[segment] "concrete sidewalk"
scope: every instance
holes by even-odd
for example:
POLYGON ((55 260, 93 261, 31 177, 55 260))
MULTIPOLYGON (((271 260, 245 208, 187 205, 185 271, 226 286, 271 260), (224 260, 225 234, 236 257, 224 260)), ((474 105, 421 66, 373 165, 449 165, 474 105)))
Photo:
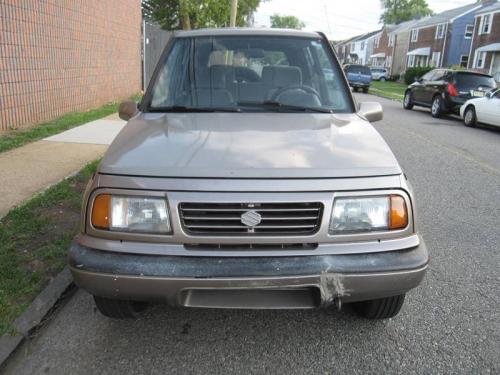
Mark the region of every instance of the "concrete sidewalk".
POLYGON ((35 194, 40 192, 78 171, 88 163, 101 157, 114 138, 126 123, 118 118, 114 114, 103 119, 94 121, 74 128, 56 135, 0 154, 0 218, 7 214, 10 209, 29 199, 35 194))

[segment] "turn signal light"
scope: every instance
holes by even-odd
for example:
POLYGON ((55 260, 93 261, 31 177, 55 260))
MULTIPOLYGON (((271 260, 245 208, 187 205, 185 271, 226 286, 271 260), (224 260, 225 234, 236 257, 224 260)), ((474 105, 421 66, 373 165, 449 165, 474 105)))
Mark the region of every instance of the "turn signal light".
POLYGON ((94 201, 92 209, 91 221, 93 226, 96 228, 105 229, 109 229, 110 225, 110 216, 111 196, 107 194, 103 194, 97 196, 94 201))
POLYGON ((401 229, 405 228, 408 224, 408 214, 406 205, 405 201, 403 197, 398 195, 390 195, 390 212, 389 229, 393 230, 394 229, 401 229))

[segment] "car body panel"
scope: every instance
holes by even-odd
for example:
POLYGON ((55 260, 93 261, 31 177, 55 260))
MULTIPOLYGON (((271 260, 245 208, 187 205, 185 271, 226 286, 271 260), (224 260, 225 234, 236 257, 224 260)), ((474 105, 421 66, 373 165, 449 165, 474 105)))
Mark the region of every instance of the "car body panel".
POLYGON ((464 118, 465 109, 470 105, 473 105, 475 110, 476 116, 478 122, 494 126, 500 127, 500 90, 493 92, 491 97, 486 97, 473 99, 466 101, 460 110, 460 114, 461 118, 464 118))
POLYGON ((100 172, 107 174, 164 177, 247 178, 279 178, 360 177, 399 174, 401 170, 389 147, 373 126, 354 114, 218 113, 146 113, 134 117, 120 133, 109 148, 101 163, 100 172))

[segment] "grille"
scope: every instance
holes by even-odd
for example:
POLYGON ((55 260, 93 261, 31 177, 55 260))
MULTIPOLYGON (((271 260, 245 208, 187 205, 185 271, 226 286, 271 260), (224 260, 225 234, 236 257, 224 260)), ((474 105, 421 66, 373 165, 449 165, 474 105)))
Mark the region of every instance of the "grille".
POLYGON ((299 202, 296 203, 181 203, 179 209, 182 226, 187 233, 194 235, 234 235, 238 236, 285 235, 309 235, 315 233, 319 230, 323 208, 322 204, 318 202, 299 202))

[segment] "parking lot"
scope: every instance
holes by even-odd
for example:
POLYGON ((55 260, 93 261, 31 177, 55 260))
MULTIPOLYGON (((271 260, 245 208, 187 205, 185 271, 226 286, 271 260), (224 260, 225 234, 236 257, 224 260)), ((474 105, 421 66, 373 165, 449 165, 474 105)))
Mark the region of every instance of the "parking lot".
POLYGON ((132 374, 199 373, 360 373, 500 373, 500 276, 498 269, 500 262, 500 130, 466 127, 456 118, 433 119, 427 109, 403 110, 401 103, 358 93, 358 101, 380 101, 384 107, 385 119, 375 125, 392 148, 414 188, 418 205, 418 223, 431 255, 431 264, 424 283, 417 289, 409 293, 403 310, 396 318, 385 321, 365 321, 343 311, 245 311, 174 309, 159 305, 154 307, 139 321, 114 321, 106 319, 97 312, 89 295, 80 290, 62 302, 60 307, 30 340, 20 348, 5 370, 6 374, 33 374, 37 373, 68 374, 119 373, 132 374))

